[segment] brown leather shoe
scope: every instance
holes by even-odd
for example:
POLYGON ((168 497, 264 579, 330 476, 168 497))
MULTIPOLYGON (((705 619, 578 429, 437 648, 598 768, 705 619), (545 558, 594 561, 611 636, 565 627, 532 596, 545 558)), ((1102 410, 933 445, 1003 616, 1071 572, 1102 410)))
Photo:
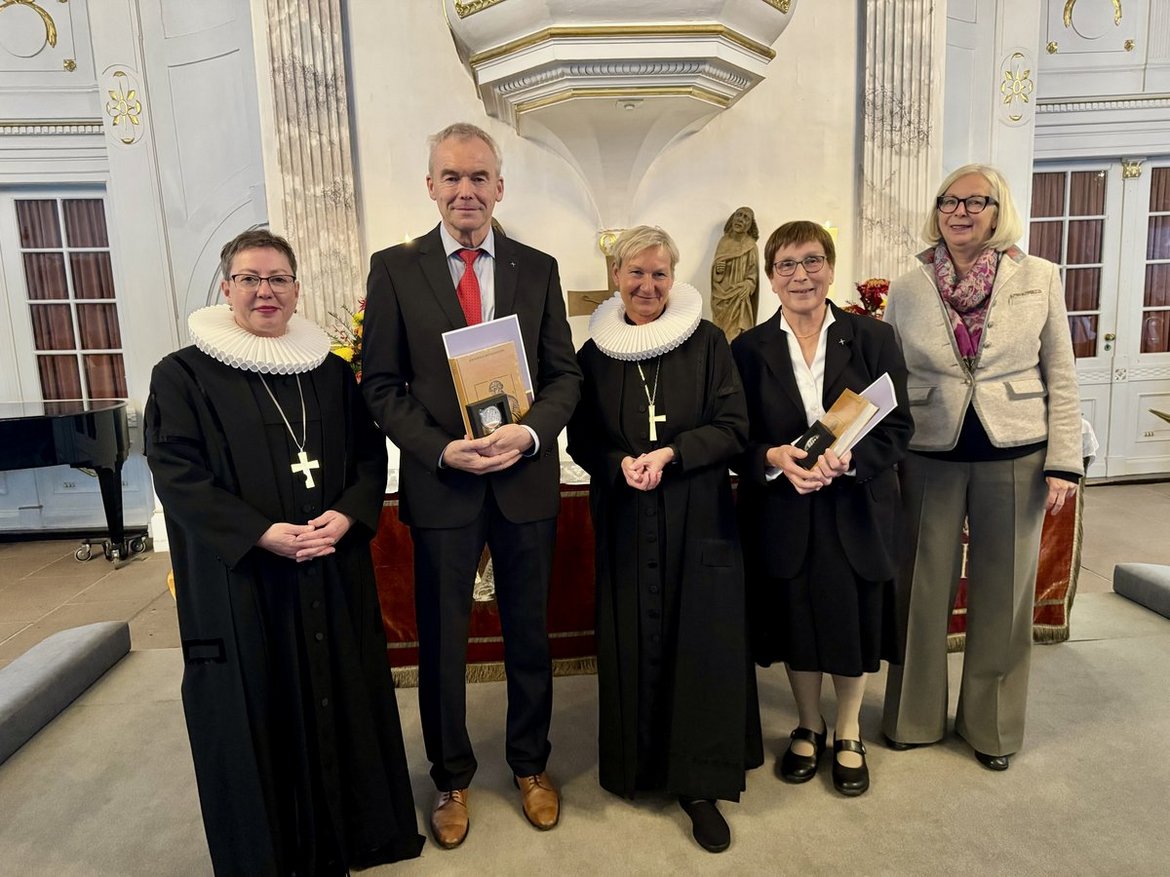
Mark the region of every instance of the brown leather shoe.
POLYGON ((521 792, 524 813, 529 822, 535 827, 541 830, 549 830, 556 826, 559 820, 560 799, 558 791, 545 771, 534 776, 522 777, 514 777, 514 783, 521 792))
POLYGON ((433 838, 438 845, 446 849, 454 848, 462 844, 469 832, 469 817, 467 803, 468 789, 457 789, 450 791, 439 791, 435 800, 430 820, 430 825, 433 838))

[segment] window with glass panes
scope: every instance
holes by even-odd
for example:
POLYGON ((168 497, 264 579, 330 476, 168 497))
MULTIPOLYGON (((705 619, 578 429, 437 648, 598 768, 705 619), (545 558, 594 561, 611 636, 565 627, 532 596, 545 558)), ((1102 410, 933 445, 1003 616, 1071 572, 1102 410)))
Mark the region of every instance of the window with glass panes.
POLYGON ((1143 297, 1141 353, 1170 352, 1170 167, 1157 167, 1152 170, 1147 239, 1144 293, 1143 297))
POLYGON ((1060 265, 1074 350, 1076 357, 1092 357, 1098 354, 1098 323, 1100 318, 1104 215, 1107 177, 1104 170, 1042 172, 1033 174, 1032 209, 1028 252, 1060 265))
POLYGON ((41 199, 14 200, 38 372, 44 399, 119 399, 128 396, 104 205, 101 198, 41 199))

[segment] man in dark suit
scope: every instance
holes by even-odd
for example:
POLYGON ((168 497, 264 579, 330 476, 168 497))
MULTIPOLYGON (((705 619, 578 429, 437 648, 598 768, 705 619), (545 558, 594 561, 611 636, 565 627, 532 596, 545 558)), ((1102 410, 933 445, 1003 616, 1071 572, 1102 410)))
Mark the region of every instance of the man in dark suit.
POLYGON ((559 819, 559 796, 546 771, 552 687, 546 611, 559 499, 558 437, 579 399, 581 375, 575 356, 555 259, 492 231, 491 215, 504 190, 499 150, 489 134, 470 124, 458 123, 431 137, 427 188, 441 215, 441 224, 420 239, 375 253, 371 259, 363 352, 363 393, 375 418, 400 451, 400 513, 411 529, 415 552, 415 592, 419 642, 419 699, 425 746, 438 793, 431 816, 431 831, 438 845, 449 848, 461 844, 468 830, 467 790, 477 766, 466 728, 465 677, 467 637, 476 567, 486 541, 491 550, 504 643, 508 698, 506 756, 522 794, 524 814, 536 828, 551 829, 559 819), (482 439, 466 436, 441 333, 511 313, 518 316, 535 396, 521 423, 504 424, 482 439))

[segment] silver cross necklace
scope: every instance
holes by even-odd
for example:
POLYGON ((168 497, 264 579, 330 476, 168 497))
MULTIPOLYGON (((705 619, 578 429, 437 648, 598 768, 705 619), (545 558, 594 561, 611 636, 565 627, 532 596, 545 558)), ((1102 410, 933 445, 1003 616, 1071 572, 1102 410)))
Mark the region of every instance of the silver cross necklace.
POLYGON ((666 423, 666 414, 656 415, 655 403, 657 392, 662 359, 659 357, 656 369, 653 391, 649 388, 640 362, 636 363, 648 404, 649 439, 653 442, 658 440, 657 429, 657 423, 666 423))
POLYGON ((283 409, 265 380, 263 374, 259 374, 262 384, 281 416, 292 440, 298 449, 297 461, 291 465, 291 471, 295 474, 304 474, 306 481, 305 488, 314 488, 315 482, 311 470, 320 469, 319 461, 309 459, 305 449, 307 437, 307 416, 302 386, 298 374, 295 376, 300 397, 302 416, 302 434, 299 442, 283 409))

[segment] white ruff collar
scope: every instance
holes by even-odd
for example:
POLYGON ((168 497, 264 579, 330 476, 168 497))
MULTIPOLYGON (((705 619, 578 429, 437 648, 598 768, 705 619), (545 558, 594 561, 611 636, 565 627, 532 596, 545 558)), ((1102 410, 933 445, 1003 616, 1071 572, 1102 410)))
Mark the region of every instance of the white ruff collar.
POLYGON ((308 372, 321 364, 330 353, 330 340, 324 331, 311 321, 293 313, 288 323, 285 334, 278 337, 264 337, 255 335, 237 325, 227 303, 200 308, 189 316, 188 325, 193 341, 199 350, 226 365, 238 369, 266 374, 292 374, 308 372))
POLYGON ((627 323, 621 295, 617 292, 594 311, 589 324, 590 336, 601 351, 612 358, 627 361, 637 361, 652 358, 679 347, 694 333, 701 319, 702 299, 697 289, 690 284, 677 282, 672 287, 664 312, 653 322, 641 326, 627 323))

